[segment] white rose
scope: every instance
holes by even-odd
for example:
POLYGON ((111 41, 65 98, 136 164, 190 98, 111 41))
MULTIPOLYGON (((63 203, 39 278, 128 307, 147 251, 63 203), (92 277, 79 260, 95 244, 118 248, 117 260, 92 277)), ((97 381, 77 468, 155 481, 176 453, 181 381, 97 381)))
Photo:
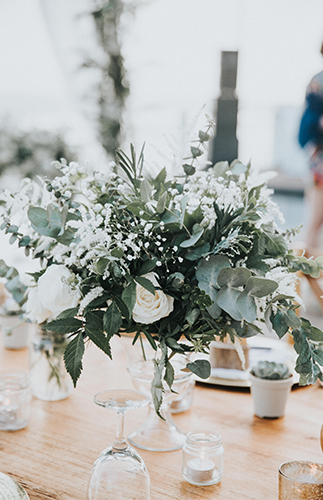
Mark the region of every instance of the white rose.
MULTIPOLYGON (((136 290, 136 300, 132 315, 135 322, 146 324, 150 324, 164 317, 166 317, 174 310, 174 298, 166 294, 160 290, 156 290, 154 295, 137 283, 136 290)), ((143 277, 151 281, 154 286, 158 287, 159 285, 157 281, 155 273, 152 272, 147 274, 143 277)))
POLYGON ((56 316, 66 309, 76 307, 79 301, 81 295, 78 290, 74 290, 66 283, 69 278, 73 276, 71 272, 63 265, 54 265, 49 266, 45 273, 39 278, 37 285, 41 302, 44 307, 52 311, 54 317, 56 316))
POLYGON ((34 287, 29 290, 28 294, 28 298, 24 306, 28 318, 33 322, 41 323, 48 319, 51 316, 52 312, 44 307, 41 302, 39 296, 38 287, 34 287))

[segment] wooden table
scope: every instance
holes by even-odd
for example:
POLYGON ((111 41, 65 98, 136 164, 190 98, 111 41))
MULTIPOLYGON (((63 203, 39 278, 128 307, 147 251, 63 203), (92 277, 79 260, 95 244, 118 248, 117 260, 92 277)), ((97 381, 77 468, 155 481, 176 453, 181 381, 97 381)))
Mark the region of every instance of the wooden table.
MULTIPOLYGON (((294 389, 289 397, 285 418, 268 420, 254 417, 252 400, 248 389, 241 390, 199 385, 195 388, 193 405, 189 411, 174 416, 175 423, 185 432, 198 428, 216 430, 222 435, 224 450, 224 477, 218 485, 204 487, 193 486, 183 480, 181 471, 182 451, 162 453, 139 450, 149 470, 152 487, 152 500, 197 500, 201 499, 238 500, 269 500, 278 498, 278 469, 281 463, 292 460, 307 460, 323 462, 319 441, 320 428, 323 421, 323 390, 315 386, 294 389)), ((77 388, 67 400, 56 402, 45 402, 33 398, 30 422, 26 429, 13 432, 0 431, 0 471, 17 480, 26 490, 32 500, 85 500, 87 483, 92 464, 103 449, 115 439, 116 417, 114 412, 99 407, 93 403, 93 394, 108 388, 133 388, 131 380, 125 368, 127 359, 117 339, 114 343, 115 361, 111 362, 106 356, 93 346, 89 346, 86 353, 83 373, 77 388)), ((18 351, 5 350, 0 344, 0 370, 28 369, 28 349, 18 351)), ((126 433, 136 429, 145 417, 147 408, 128 412, 126 419, 126 433)))

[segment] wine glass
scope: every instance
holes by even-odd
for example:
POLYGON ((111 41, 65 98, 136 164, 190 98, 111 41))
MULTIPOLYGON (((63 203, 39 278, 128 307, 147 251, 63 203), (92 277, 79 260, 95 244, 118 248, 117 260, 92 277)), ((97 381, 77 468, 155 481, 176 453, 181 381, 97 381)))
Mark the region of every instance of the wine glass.
POLYGON ((152 451, 173 451, 182 448, 186 438, 186 434, 177 428, 172 418, 170 408, 172 401, 181 396, 189 387, 191 383, 192 373, 183 371, 187 363, 187 358, 176 354, 172 360, 172 364, 174 369, 174 379, 171 391, 165 382, 163 382, 163 401, 160 410, 161 418, 156 414, 151 395, 151 385, 154 374, 154 368, 153 359, 141 360, 131 364, 127 368, 132 378, 133 383, 137 390, 149 397, 149 410, 148 415, 141 427, 133 432, 128 436, 128 440, 132 445, 145 450, 152 451))
POLYGON ((88 486, 87 500, 131 500, 135 498, 137 500, 150 500, 150 480, 149 475, 143 460, 134 449, 126 443, 124 430, 125 414, 127 410, 140 408, 148 404, 148 400, 146 396, 136 391, 130 390, 109 390, 96 394, 94 398, 95 403, 106 408, 115 410, 118 416, 116 438, 113 444, 104 450, 101 453, 93 465, 88 486))

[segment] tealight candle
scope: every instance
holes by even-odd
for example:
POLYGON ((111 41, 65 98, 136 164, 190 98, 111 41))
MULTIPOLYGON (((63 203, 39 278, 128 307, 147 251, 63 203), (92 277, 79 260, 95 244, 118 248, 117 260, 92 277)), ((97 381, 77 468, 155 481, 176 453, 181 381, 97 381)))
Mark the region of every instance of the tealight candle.
POLYGON ((204 483, 210 481, 212 478, 215 467, 214 462, 208 459, 196 458, 197 459, 192 459, 187 462, 187 466, 186 473, 189 478, 195 483, 204 483))
POLYGON ((183 476, 190 484, 205 486, 215 484, 221 480, 223 473, 223 449, 221 441, 221 437, 218 433, 209 431, 193 431, 187 434, 185 443, 183 449, 183 476))

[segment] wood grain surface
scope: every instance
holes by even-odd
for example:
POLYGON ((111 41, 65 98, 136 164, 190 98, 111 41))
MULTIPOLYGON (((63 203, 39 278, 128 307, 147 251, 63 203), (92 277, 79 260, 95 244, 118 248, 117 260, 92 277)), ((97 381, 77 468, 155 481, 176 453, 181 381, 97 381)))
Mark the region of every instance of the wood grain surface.
MULTIPOLYGON (((224 451, 224 477, 218 485, 203 487, 192 486, 184 480, 181 473, 182 451, 162 453, 138 450, 145 462, 150 474, 152 489, 152 500, 198 500, 203 499, 218 500, 273 500, 278 498, 278 468, 282 462, 294 460, 307 460, 323 462, 319 441, 320 429, 323 419, 323 390, 317 386, 294 389, 289 397, 285 417, 275 420, 261 419, 254 416, 252 399, 248 389, 223 388, 198 384, 194 390, 193 405, 189 411, 174 416, 175 424, 185 432, 195 429, 209 429, 218 431, 222 436, 224 451)), ((102 450, 115 439, 116 417, 115 412, 96 406, 93 401, 94 394, 105 389, 134 388, 126 369, 127 359, 120 342, 116 339, 113 346, 115 359, 111 361, 94 346, 89 346, 86 351, 83 373, 77 387, 67 400, 56 402, 45 402, 32 397, 30 423, 24 430, 12 432, 0 431, 0 471, 17 480, 26 490, 32 500, 85 500, 87 483, 93 462, 102 450)), ((5 350, 0 344, 0 370, 28 370, 28 350, 13 351, 5 350)), ((126 418, 126 429, 127 435, 139 426, 145 417, 148 408, 128 412, 126 418)))

